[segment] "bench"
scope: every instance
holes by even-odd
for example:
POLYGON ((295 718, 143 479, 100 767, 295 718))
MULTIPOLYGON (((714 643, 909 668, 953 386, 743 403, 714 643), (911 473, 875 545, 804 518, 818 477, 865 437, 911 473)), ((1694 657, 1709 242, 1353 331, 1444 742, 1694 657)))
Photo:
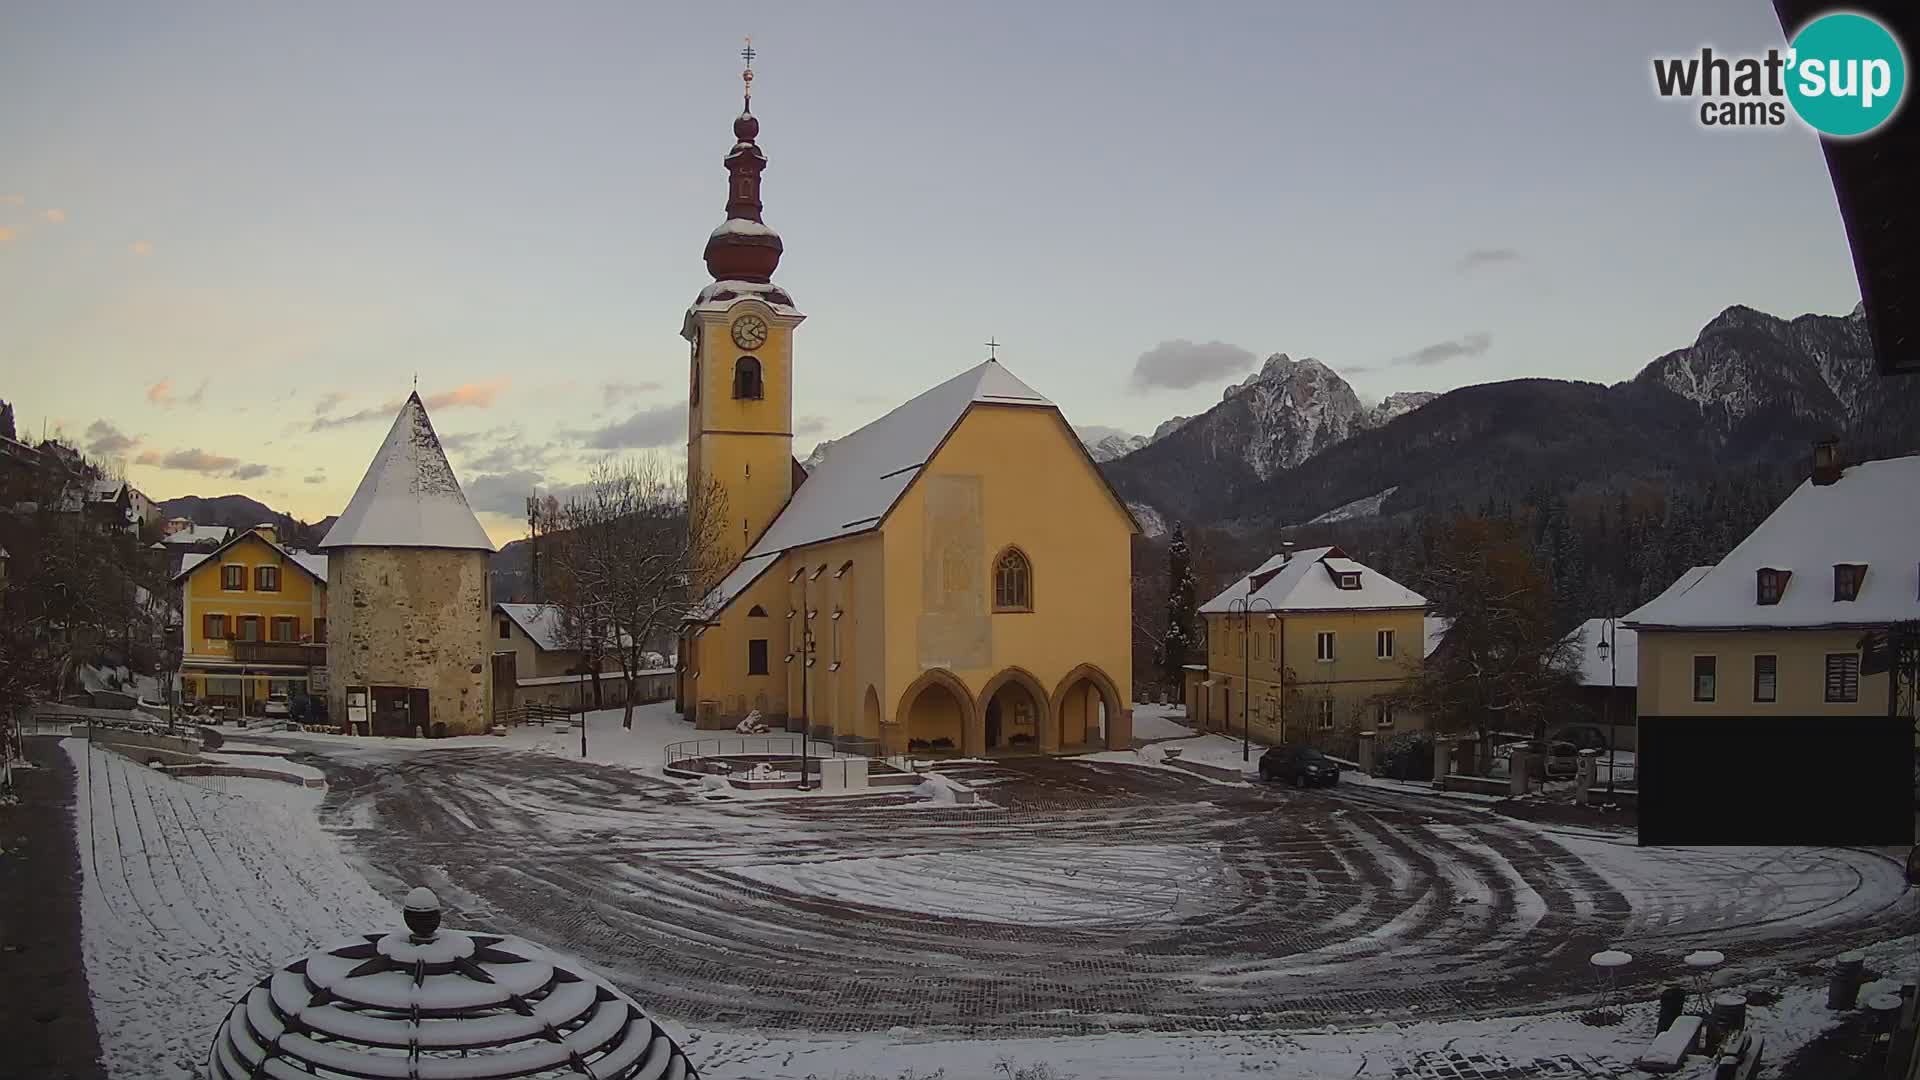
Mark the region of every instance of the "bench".
POLYGON ((1673 1072, 1679 1068, 1685 1056, 1695 1045, 1704 1021, 1702 1017, 1695 1015, 1680 1016, 1667 1030, 1657 1035, 1634 1062, 1635 1066, 1650 1072, 1673 1072))

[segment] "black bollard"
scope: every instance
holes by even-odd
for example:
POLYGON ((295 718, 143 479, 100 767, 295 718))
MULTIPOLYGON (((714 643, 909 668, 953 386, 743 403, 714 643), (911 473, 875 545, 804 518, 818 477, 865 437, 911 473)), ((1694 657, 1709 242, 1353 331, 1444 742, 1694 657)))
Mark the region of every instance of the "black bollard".
POLYGON ((1855 1005, 1860 985, 1864 962, 1858 954, 1845 954, 1837 959, 1835 969, 1829 984, 1827 1007, 1834 1010, 1852 1009, 1855 1005))
POLYGON ((1659 1003, 1656 1034, 1665 1032, 1682 1014, 1688 993, 1687 987, 1673 985, 1664 988, 1660 996, 1659 1003))

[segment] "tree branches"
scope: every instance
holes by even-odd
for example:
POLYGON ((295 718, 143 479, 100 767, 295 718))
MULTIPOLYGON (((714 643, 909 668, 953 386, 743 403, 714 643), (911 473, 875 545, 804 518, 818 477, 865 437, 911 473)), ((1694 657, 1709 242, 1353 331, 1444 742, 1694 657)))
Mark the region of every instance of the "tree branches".
POLYGON ((687 474, 657 455, 601 462, 581 489, 564 501, 529 510, 530 524, 538 524, 544 602, 552 610, 567 648, 579 651, 583 665, 596 680, 607 658, 615 659, 627 684, 625 726, 631 726, 634 685, 639 673, 665 661, 649 654, 664 648, 701 598, 698 589, 727 571, 730 554, 725 545, 726 514, 724 492, 712 481, 689 493, 687 474))

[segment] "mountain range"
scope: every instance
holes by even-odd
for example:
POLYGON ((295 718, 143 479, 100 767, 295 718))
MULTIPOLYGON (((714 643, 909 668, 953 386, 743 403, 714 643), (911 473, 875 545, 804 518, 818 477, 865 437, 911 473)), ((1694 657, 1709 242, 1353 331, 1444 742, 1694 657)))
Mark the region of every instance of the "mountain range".
POLYGON ((1674 473, 1804 458, 1814 437, 1837 434, 1857 451, 1902 452, 1920 445, 1912 420, 1920 411, 1920 380, 1883 379, 1877 374, 1862 308, 1842 316, 1804 315, 1789 321, 1737 305, 1711 319, 1692 344, 1651 360, 1634 378, 1614 385, 1551 379, 1522 379, 1465 387, 1443 394, 1397 394, 1368 409, 1341 376, 1318 361, 1275 356, 1250 378, 1226 391, 1220 404, 1105 461, 1103 469, 1150 533, 1164 519, 1253 530, 1482 504, 1488 498, 1548 488, 1572 495, 1584 490, 1609 490, 1674 473))
MULTIPOLYGON (((1203 414, 1171 417, 1148 436, 1088 427, 1080 437, 1151 537, 1175 520, 1261 538, 1276 529, 1394 517, 1411 512, 1472 508, 1545 490, 1572 497, 1757 465, 1804 462, 1813 438, 1836 434, 1854 458, 1920 450, 1920 379, 1878 376, 1863 312, 1784 319, 1737 305, 1709 320, 1692 343, 1650 360, 1633 379, 1614 384, 1548 379, 1521 379, 1463 387, 1443 394, 1403 393, 1366 405, 1342 376, 1317 359, 1274 355, 1203 414)), ((163 514, 240 527, 271 520, 310 546, 324 536, 331 518, 309 526, 242 495, 208 499, 189 496, 160 503, 163 514)), ((495 555, 497 596, 521 598, 527 586, 527 545, 515 541, 495 555)), ((823 441, 805 463, 811 469, 831 450, 823 441)))
POLYGON ((185 517, 200 525, 220 525, 242 530, 260 524, 273 524, 282 540, 293 546, 311 549, 323 538, 336 517, 329 516, 316 523, 308 524, 244 495, 230 494, 217 497, 186 496, 160 501, 157 506, 163 518, 185 517))

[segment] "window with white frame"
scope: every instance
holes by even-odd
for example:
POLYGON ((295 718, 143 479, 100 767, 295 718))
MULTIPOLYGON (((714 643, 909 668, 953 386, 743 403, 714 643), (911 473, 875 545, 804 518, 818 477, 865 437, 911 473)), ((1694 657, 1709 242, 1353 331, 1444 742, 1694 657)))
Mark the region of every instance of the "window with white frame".
POLYGON ((1331 631, 1317 632, 1316 639, 1316 659, 1320 661, 1331 661, 1335 659, 1336 645, 1336 633, 1331 631))
POLYGON ((1317 700, 1316 705, 1317 723, 1320 730, 1331 730, 1334 726, 1335 701, 1330 697, 1324 697, 1317 700))
POLYGON ((1394 705, 1390 702, 1375 702, 1374 711, 1375 726, 1379 728, 1391 728, 1394 723, 1394 705))
POLYGON ((1381 629, 1376 632, 1376 652, 1378 658, 1389 659, 1395 655, 1395 631, 1391 629, 1381 629))

